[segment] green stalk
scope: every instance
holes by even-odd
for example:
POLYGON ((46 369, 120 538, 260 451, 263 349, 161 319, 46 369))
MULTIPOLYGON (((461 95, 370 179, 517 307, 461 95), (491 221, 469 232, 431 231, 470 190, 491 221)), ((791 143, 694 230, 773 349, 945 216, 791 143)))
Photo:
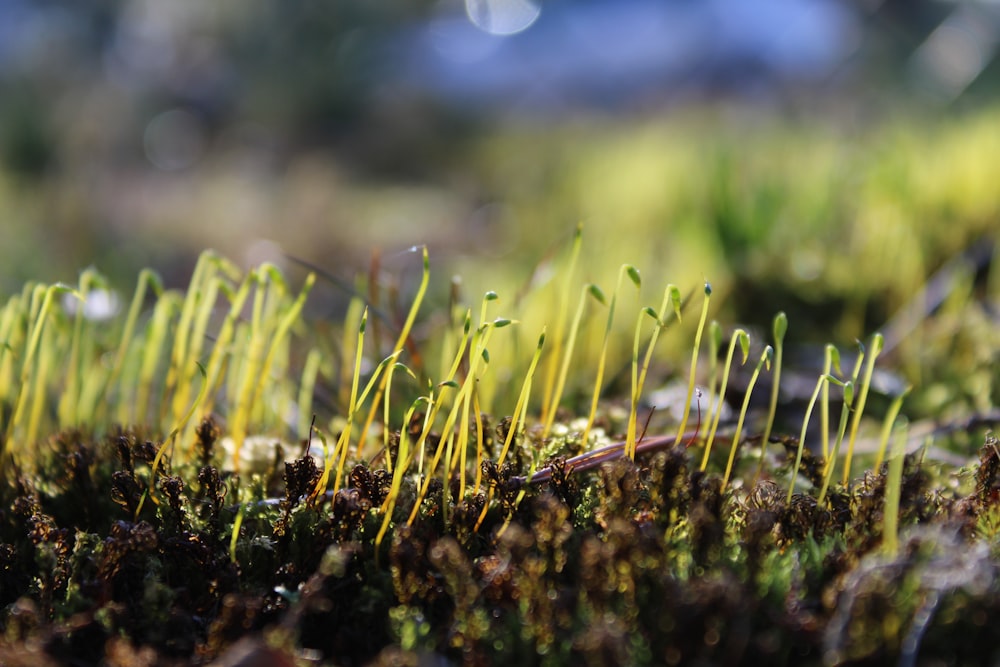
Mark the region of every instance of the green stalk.
POLYGON ((730 478, 745 419, 749 404, 751 395, 759 376, 762 366, 766 365, 769 370, 773 354, 773 349, 769 344, 765 348, 759 360, 751 377, 741 408, 726 468, 721 487, 721 491, 725 491, 727 485, 730 478))
MULTIPOLYGON (((360 380, 364 338, 367 322, 368 311, 367 306, 363 313, 357 336, 357 341, 355 349, 355 358, 354 371, 351 382, 351 388, 346 420, 346 424, 339 437, 332 456, 325 457, 324 468, 323 472, 315 487, 312 497, 317 497, 326 491, 335 458, 344 461, 353 423, 353 417, 357 407, 358 386, 360 380)), ((338 468, 334 481, 334 493, 338 490, 343 467, 343 463, 339 463, 338 468)))
POLYGON ((828 377, 828 382, 833 382, 843 387, 844 395, 844 401, 842 405, 841 415, 836 442, 833 450, 824 463, 824 480, 817 501, 820 505, 824 502, 833 474, 846 429, 847 419, 850 412, 854 396, 854 386, 853 381, 842 383, 832 377, 828 377))
MULTIPOLYGON (((830 455, 829 442, 829 382, 823 388, 821 396, 821 427, 822 449, 824 458, 828 459, 830 455)), ((824 361, 823 374, 830 375, 834 367, 835 367, 838 374, 842 374, 838 349, 831 344, 826 344, 824 352, 824 361)))
POLYGON ((884 419, 882 431, 880 437, 880 444, 874 468, 877 473, 880 470, 892 428, 901 408, 903 401, 912 389, 912 386, 907 386, 902 392, 895 397, 884 419))
POLYGON ((677 441, 680 442, 684 436, 690 414, 691 401, 694 394, 694 390, 698 357, 703 332, 707 316, 712 289, 710 284, 706 282, 704 288, 705 297, 695 337, 694 347, 692 351, 691 366, 689 377, 689 384, 682 419, 680 423, 677 435, 677 441))
POLYGON ((828 380, 828 376, 821 375, 818 380, 814 391, 808 404, 803 420, 798 445, 796 457, 788 492, 786 499, 786 504, 790 503, 792 498, 804 448, 808 423, 815 404, 818 398, 821 387, 828 380))
POLYGON ((380 547, 389 526, 398 498, 404 476, 411 463, 410 446, 407 430, 413 415, 418 405, 423 402, 428 402, 428 397, 422 396, 414 400, 404 415, 402 425, 400 429, 400 439, 396 465, 393 471, 390 489, 380 509, 382 516, 382 522, 375 539, 375 546, 376 562, 378 562, 380 553, 380 547))
MULTIPOLYGON (((7 426, 3 442, 0 446, 0 475, 4 470, 8 451, 13 449, 12 445, 16 443, 16 434, 23 419, 30 392, 24 389, 33 385, 32 381, 36 372, 35 358, 38 353, 44 330, 56 296, 65 293, 73 294, 79 298, 79 294, 72 287, 59 283, 46 287, 40 284, 32 290, 31 324, 27 338, 27 344, 21 369, 20 381, 12 417, 7 426)), ((30 432, 25 444, 33 444, 33 438, 30 432)))
POLYGON ((782 310, 774 318, 772 330, 775 352, 773 378, 767 419, 761 442, 761 457, 755 479, 759 479, 766 459, 766 453, 774 422, 779 395, 783 354, 783 342, 787 329, 787 316, 782 310))
POLYGON ((519 432, 523 429, 530 397, 532 380, 546 340, 545 327, 540 334, 536 348, 526 374, 523 380, 521 389, 515 407, 511 426, 505 438, 503 446, 497 460, 497 466, 502 465, 509 451, 515 432, 519 432))
POLYGON ((886 483, 882 548, 884 553, 890 558, 895 557, 898 551, 898 539, 899 511, 903 470, 905 459, 905 447, 907 439, 907 428, 899 428, 894 439, 886 483))
MULTIPOLYGON (((58 405, 57 411, 60 428, 70 428, 80 425, 79 404, 85 372, 85 359, 81 351, 84 335, 86 301, 91 288, 106 285, 105 279, 92 267, 82 271, 79 281, 78 293, 81 301, 76 309, 69 358, 66 362, 66 374, 63 381, 64 389, 58 405)), ((87 418, 93 418, 92 414, 87 418)))
POLYGON ((308 353, 304 364, 300 382, 297 402, 298 418, 298 434, 300 438, 308 438, 311 431, 313 416, 313 398, 317 381, 323 361, 323 354, 318 348, 311 348, 308 353))
MULTIPOLYGON (((658 314, 647 308, 643 309, 644 313, 652 317, 656 323, 646 350, 641 371, 637 381, 633 381, 631 402, 627 434, 627 450, 626 455, 634 461, 637 442, 637 433, 638 405, 644 386, 653 351, 659 334, 666 325, 667 306, 672 303, 674 314, 679 322, 681 318, 681 301, 679 289, 674 285, 670 284, 665 289, 663 300, 658 314)), ((637 356, 638 349, 637 345, 639 324, 637 322, 637 335, 633 355, 633 365, 637 356)), ((638 319, 641 321, 641 313, 638 319)))
MULTIPOLYGON (((403 326, 393 348, 395 350, 403 350, 404 346, 410 335, 417 314, 427 289, 430 271, 428 250, 426 246, 420 246, 422 253, 422 277, 416 294, 403 326)), ((360 460, 370 426, 374 419, 385 385, 386 378, 384 374, 377 390, 367 417, 361 430, 361 435, 357 447, 357 456, 360 460)))
MULTIPOLYGON (((471 391, 479 375, 479 366, 481 362, 488 362, 487 343, 494 329, 509 325, 512 321, 502 318, 484 326, 483 334, 471 356, 469 372, 465 380, 460 386, 455 402, 445 421, 442 431, 442 440, 438 446, 426 472, 424 481, 420 488, 410 515, 407 521, 407 525, 411 525, 419 512, 420 506, 428 493, 430 484, 446 445, 457 417, 461 402, 466 394, 471 391)), ((425 438, 422 433, 420 445, 425 438)), ((445 484, 445 494, 449 485, 445 484)))
POLYGON ((627 274, 637 289, 641 287, 641 282, 638 270, 630 265, 626 264, 621 267, 609 307, 608 316, 598 363, 597 373, 592 394, 591 405, 586 424, 581 438, 584 448, 589 441, 589 435, 595 419, 603 381, 606 364, 607 348, 613 324, 617 298, 623 277, 627 274))
POLYGON ((129 411, 129 402, 124 400, 119 403, 120 422, 124 424, 148 424, 152 387, 161 353, 161 349, 170 329, 170 320, 180 301, 180 295, 174 291, 167 291, 162 294, 155 304, 142 347, 142 356, 137 370, 138 374, 136 386, 136 400, 129 411))
POLYGON ((847 485, 849 480, 853 453, 861 418, 864 410, 876 360, 884 345, 884 339, 881 333, 876 333, 873 338, 872 345, 872 352, 868 359, 865 371, 865 375, 860 387, 858 402, 851 424, 851 429, 846 456, 843 479, 843 485, 847 485))
POLYGON ((544 424, 551 423, 550 416, 554 419, 554 414, 558 407, 556 391, 556 381, 559 369, 559 361, 563 346, 573 278, 582 243, 582 224, 578 224, 574 236, 569 259, 564 274, 559 306, 557 310, 553 335, 554 346, 545 363, 545 374, 540 422, 544 424))
POLYGON ((569 367, 571 362, 588 295, 603 303, 603 295, 596 285, 589 284, 583 286, 564 351, 557 381, 551 402, 551 406, 543 426, 542 437, 547 437, 554 423, 556 413, 560 404, 568 375, 569 367))
POLYGON ((714 318, 708 325, 709 346, 708 357, 708 368, 707 405, 708 407, 707 420, 710 426, 713 416, 713 406, 718 405, 721 409, 721 402, 716 403, 715 396, 718 386, 718 355, 723 341, 724 335, 722 327, 714 318))
POLYGON ((732 359, 734 355, 736 344, 740 344, 742 355, 741 365, 746 363, 749 352, 749 336, 745 330, 737 329, 732 335, 725 362, 718 401, 718 406, 715 410, 706 442, 705 449, 700 467, 701 472, 706 469, 722 411, 722 403, 727 388, 732 359))
POLYGON ((149 486, 137 506, 133 520, 138 521, 144 501, 147 496, 156 504, 160 504, 155 495, 155 484, 160 463, 167 450, 174 442, 178 433, 183 429, 194 413, 198 405, 203 399, 208 387, 206 370, 199 362, 197 366, 202 378, 201 388, 197 397, 181 420, 172 428, 157 451, 152 463, 150 473, 149 486))

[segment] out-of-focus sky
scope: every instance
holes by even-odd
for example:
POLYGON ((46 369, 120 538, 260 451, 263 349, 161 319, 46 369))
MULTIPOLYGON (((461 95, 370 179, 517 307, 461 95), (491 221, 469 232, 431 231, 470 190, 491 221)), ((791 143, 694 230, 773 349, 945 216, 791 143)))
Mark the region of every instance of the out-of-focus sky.
POLYGON ((813 0, 549 0, 456 0, 392 4, 357 0, 333 3, 159 1, 95 2, 0 0, 0 223, 8 234, 4 289, 15 289, 25 278, 70 280, 88 263, 124 276, 147 263, 184 276, 199 248, 214 246, 247 264, 289 253, 329 265, 352 265, 373 246, 394 250, 425 242, 456 251, 499 242, 483 221, 504 205, 464 164, 476 141, 513 125, 562 129, 575 122, 623 125, 699 108, 724 108, 756 114, 797 117, 826 114, 859 123, 901 107, 934 115, 995 98, 1000 5, 986 0, 905 2, 813 0))

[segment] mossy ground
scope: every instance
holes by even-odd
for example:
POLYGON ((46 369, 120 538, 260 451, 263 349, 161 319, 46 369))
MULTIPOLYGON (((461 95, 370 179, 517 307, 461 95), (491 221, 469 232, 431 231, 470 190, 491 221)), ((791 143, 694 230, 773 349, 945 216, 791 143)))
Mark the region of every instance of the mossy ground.
MULTIPOLYGON (((140 433, 124 431, 97 440, 67 432, 51 440, 51 455, 37 473, 4 487, 0 520, 0 593, 3 664, 184 664, 233 659, 236 650, 296 663, 365 664, 777 664, 880 663, 914 658, 960 664, 996 658, 990 626, 1000 612, 996 540, 1000 526, 1000 455, 995 438, 986 440, 978 460, 949 488, 949 476, 909 455, 904 464, 900 496, 901 539, 895 553, 883 549, 886 466, 834 491, 821 507, 811 494, 794 494, 789 504, 775 480, 792 459, 792 448, 755 484, 751 475, 722 493, 719 473, 699 471, 692 450, 677 445, 633 462, 620 458, 593 472, 555 474, 516 503, 518 464, 484 468, 494 496, 477 531, 488 486, 456 503, 433 484, 412 525, 404 525, 417 491, 405 485, 395 509, 398 526, 379 549, 374 541, 392 475, 375 465, 354 467, 349 484, 331 496, 307 497, 321 471, 309 455, 272 468, 249 494, 237 487, 248 482, 217 468, 219 429, 209 420, 198 429, 197 461, 174 468, 168 463, 155 473, 162 500, 141 504, 157 448, 140 433)), ((816 475, 808 456, 801 474, 816 475)))

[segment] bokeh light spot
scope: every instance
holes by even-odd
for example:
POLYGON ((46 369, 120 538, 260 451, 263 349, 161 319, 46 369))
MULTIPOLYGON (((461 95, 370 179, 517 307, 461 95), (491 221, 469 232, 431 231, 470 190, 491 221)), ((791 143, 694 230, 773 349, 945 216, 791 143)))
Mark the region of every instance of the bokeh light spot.
POLYGON ((466 12, 471 22, 477 27, 485 32, 495 35, 512 35, 523 31, 530 27, 538 18, 540 14, 540 7, 530 0, 466 0, 466 12))

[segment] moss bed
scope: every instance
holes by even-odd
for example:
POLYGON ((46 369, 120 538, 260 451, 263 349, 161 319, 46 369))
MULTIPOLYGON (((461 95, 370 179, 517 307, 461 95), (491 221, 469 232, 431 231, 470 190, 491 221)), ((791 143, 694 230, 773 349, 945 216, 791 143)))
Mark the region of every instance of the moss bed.
MULTIPOLYGON (((949 477, 911 455, 904 462, 899 504, 900 540, 894 554, 882 548, 887 467, 833 491, 822 507, 808 494, 794 494, 790 503, 770 474, 720 492, 721 475, 698 471, 690 449, 678 445, 632 461, 621 459, 579 474, 555 460, 550 480, 524 488, 516 459, 500 467, 483 462, 484 492, 444 506, 441 484, 432 485, 411 526, 403 526, 417 493, 404 484, 395 510, 401 524, 377 550, 374 539, 391 476, 379 466, 355 465, 347 487, 310 499, 321 472, 310 455, 272 465, 242 505, 233 504, 240 478, 215 466, 220 428, 208 418, 197 429, 197 461, 175 468, 168 462, 154 473, 162 501, 142 503, 157 447, 141 433, 125 430, 95 441, 80 433, 63 433, 51 441, 51 456, 33 477, 16 472, 14 483, 3 487, 0 508, 0 663, 10 665, 337 664, 885 664, 962 664, 992 662, 998 657, 992 627, 1000 612, 996 535, 1000 525, 998 441, 987 436, 976 465, 949 477)), ((800 473, 818 484, 818 462, 806 453, 800 473)), ((772 437, 787 449, 774 473, 794 462, 793 441, 772 437)))

